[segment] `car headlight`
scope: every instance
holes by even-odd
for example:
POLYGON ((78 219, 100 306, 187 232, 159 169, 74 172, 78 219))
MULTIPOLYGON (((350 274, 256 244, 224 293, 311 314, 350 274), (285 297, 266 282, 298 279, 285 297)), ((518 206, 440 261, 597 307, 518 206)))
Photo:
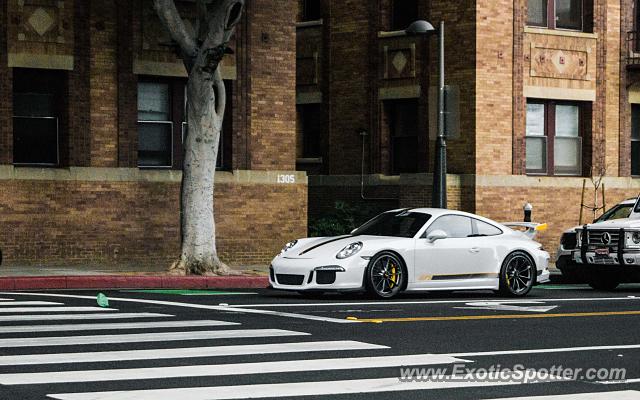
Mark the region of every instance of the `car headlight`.
POLYGON ((363 242, 355 242, 350 244, 345 247, 339 252, 337 253, 336 258, 340 259, 344 259, 352 256, 361 250, 363 246, 363 242))
POLYGON ((284 245, 284 246, 281 251, 281 255, 282 254, 286 252, 292 248, 297 244, 298 240, 293 240, 284 245))
POLYGON ((634 232, 626 232, 625 235, 625 247, 632 248, 640 248, 640 231, 636 231, 634 232))
POLYGON ((576 246, 577 248, 581 247, 582 233, 581 231, 577 231, 576 234, 576 246))

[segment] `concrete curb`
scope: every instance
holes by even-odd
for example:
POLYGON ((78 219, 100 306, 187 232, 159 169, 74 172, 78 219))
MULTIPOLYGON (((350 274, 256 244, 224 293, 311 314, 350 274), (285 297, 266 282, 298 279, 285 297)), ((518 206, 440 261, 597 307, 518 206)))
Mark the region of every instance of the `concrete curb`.
POLYGON ((268 276, 227 276, 223 277, 211 276, 204 277, 196 276, 133 276, 111 275, 89 275, 87 276, 33 276, 0 277, 0 290, 35 290, 58 289, 156 289, 231 289, 258 288, 266 288, 269 284, 268 276))

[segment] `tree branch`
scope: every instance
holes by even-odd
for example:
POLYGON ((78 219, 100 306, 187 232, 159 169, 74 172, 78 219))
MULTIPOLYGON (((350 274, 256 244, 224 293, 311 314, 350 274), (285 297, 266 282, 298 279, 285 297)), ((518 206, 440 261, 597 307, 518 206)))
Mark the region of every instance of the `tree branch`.
POLYGON ((205 0, 197 0, 196 4, 198 16, 198 28, 196 34, 198 35, 197 40, 203 40, 206 36, 208 28, 208 8, 207 4, 205 0))
POLYGON ((161 21, 170 34, 173 40, 177 42, 184 54, 190 57, 194 57, 197 53, 198 47, 195 40, 187 30, 183 21, 177 9, 173 0, 154 0, 154 6, 161 21))
POLYGON ((220 66, 218 65, 214 75, 214 83, 217 96, 216 109, 216 113, 218 117, 222 120, 224 118, 226 103, 226 89, 224 85, 224 82, 221 75, 220 66))

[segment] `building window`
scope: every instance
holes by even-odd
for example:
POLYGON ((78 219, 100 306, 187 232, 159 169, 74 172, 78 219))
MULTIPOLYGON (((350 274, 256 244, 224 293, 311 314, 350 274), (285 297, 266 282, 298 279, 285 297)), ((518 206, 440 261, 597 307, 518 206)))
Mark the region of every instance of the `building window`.
POLYGON ((60 128, 61 104, 64 104, 63 98, 65 77, 63 72, 50 70, 23 69, 15 68, 13 83, 13 163, 20 165, 37 165, 56 166, 60 164, 60 128))
POLYGON ((297 127, 298 132, 297 155, 298 158, 319 158, 322 156, 321 145, 321 137, 323 124, 322 111, 322 106, 319 104, 304 104, 297 106, 297 127))
POLYGON ((418 172, 418 99, 411 99, 409 100, 397 100, 387 102, 388 118, 390 138, 391 156, 390 164, 392 174, 409 173, 413 173, 418 172))
POLYGON ((527 5, 527 24, 533 26, 547 27, 553 29, 561 29, 583 31, 591 31, 593 24, 593 0, 528 0, 527 5))
POLYGON ((171 92, 169 83, 147 82, 138 82, 138 167, 171 167, 173 163, 173 123, 171 109, 171 92))
POLYGON ((405 30, 410 24, 418 19, 418 0, 392 0, 391 11, 391 31, 396 31, 405 30))
POLYGON ((632 104, 631 107, 631 175, 636 176, 640 176, 640 104, 632 104))
POLYGON ((302 21, 314 21, 322 19, 321 0, 302 0, 302 21))
POLYGON ((582 135, 581 106, 577 103, 572 103, 548 101, 529 101, 527 105, 526 128, 526 172, 531 174, 566 175, 582 175, 582 135))

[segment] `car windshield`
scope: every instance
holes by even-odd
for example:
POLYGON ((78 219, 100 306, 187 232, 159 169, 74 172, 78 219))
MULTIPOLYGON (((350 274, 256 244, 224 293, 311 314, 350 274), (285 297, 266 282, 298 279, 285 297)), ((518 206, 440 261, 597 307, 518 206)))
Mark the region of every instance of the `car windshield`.
POLYGON ((363 225, 354 231, 352 235, 362 235, 385 236, 410 238, 415 236, 417 233, 431 217, 431 215, 423 213, 403 211, 397 212, 389 212, 381 214, 363 225))
POLYGON ((634 205, 617 205, 610 209, 597 219, 595 222, 599 222, 618 219, 628 218, 634 205))

